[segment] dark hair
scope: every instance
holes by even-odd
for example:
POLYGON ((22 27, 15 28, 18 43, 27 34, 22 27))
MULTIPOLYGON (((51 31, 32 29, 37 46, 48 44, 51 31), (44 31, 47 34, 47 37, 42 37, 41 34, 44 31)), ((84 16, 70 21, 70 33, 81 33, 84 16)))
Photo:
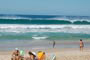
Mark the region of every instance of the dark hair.
POLYGON ((36 57, 30 50, 28 53, 30 55, 34 55, 32 56, 36 57))
POLYGON ((30 51, 27 53, 30 55, 32 55, 32 52, 30 51))
POLYGON ((42 53, 45 54, 45 52, 42 53))
POLYGON ((16 50, 16 52, 19 52, 19 50, 16 50))
POLYGON ((82 39, 79 40, 82 41, 82 39))

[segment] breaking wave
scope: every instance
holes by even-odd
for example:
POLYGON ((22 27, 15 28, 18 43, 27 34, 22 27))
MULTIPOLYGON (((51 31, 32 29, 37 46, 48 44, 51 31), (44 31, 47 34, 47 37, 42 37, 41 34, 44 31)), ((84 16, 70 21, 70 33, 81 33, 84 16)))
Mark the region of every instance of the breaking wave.
POLYGON ((0 15, 0 24, 82 24, 80 25, 84 24, 82 25, 86 24, 90 24, 90 17, 88 16, 64 16, 60 15, 62 16, 52 15, 0 15))
POLYGON ((30 20, 26 19, 0 19, 0 24, 76 24, 85 25, 83 24, 87 25, 85 24, 90 24, 90 20, 32 20, 28 19, 30 20))
POLYGON ((0 32, 10 32, 21 33, 34 32, 59 32, 72 33, 81 33, 90 34, 90 25, 24 25, 10 24, 6 25, 8 24, 0 24, 0 32))

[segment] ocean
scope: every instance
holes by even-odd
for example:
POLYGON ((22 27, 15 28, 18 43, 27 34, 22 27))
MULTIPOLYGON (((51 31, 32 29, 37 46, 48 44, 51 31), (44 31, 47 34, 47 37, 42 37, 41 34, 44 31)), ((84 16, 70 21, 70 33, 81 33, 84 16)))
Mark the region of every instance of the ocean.
POLYGON ((52 46, 48 44, 50 43, 49 42, 51 43, 53 40, 58 41, 79 41, 81 39, 88 41, 90 40, 90 16, 73 16, 57 15, 16 15, 4 14, 0 14, 0 50, 11 50, 17 47, 20 48, 26 49, 22 47, 28 47, 41 48, 41 44, 43 49, 45 46, 46 48, 52 46))

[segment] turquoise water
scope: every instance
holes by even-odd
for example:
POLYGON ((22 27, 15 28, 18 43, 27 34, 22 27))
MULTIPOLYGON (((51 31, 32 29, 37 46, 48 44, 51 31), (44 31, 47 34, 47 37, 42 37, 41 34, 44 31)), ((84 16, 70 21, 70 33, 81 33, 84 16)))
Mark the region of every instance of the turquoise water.
POLYGON ((83 25, 81 24, 85 25, 90 24, 90 16, 72 16, 58 15, 14 15, 4 14, 0 14, 0 24, 41 24, 39 25, 45 24, 43 25, 47 24, 45 25, 50 24, 75 24, 78 25, 76 24, 83 25))
MULTIPOLYGON (((75 41, 79 42, 80 39, 83 39, 83 41, 89 41, 90 39, 90 17, 88 16, 60 16, 54 15, 56 16, 52 15, 0 15, 0 48, 3 48, 1 49, 0 50, 11 50, 17 47, 22 49, 23 47, 23 49, 28 48, 26 49, 33 48, 31 49, 36 48, 34 49, 41 48, 51 48, 52 46, 52 42, 53 40, 58 41, 57 48, 60 47, 68 47, 72 48, 73 47, 77 47, 77 44, 71 44, 65 45, 65 42, 64 44, 58 42, 64 41, 69 42, 75 41)), ((85 45, 90 46, 90 44, 87 44, 85 45)))
POLYGON ((35 38, 43 37, 47 37, 45 38, 40 40, 76 40, 83 39, 87 40, 90 39, 90 34, 86 34, 76 33, 68 33, 54 32, 29 32, 27 33, 0 33, 0 40, 6 41, 7 40, 34 40, 36 39, 32 37, 37 37, 35 38))
POLYGON ((28 19, 0 19, 0 24, 42 24, 40 25, 45 24, 47 25, 48 23, 49 25, 52 24, 77 24, 81 25, 84 24, 85 25, 90 24, 90 20, 84 19, 86 20, 75 19, 77 20, 64 20, 60 19, 60 20, 55 19, 57 20, 53 19, 48 19, 50 20, 44 19, 32 19, 34 20, 30 19, 32 20, 28 19))

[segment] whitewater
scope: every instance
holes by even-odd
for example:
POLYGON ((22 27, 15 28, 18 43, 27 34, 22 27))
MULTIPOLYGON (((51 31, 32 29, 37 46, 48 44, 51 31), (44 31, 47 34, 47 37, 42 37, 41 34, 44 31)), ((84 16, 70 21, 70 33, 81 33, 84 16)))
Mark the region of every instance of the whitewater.
POLYGON ((90 26, 89 28, 90 25, 27 25, 21 24, 23 25, 15 24, 7 24, 9 25, 5 24, 0 24, 0 32, 9 32, 20 33, 33 32, 58 32, 71 33, 81 33, 90 34, 90 26))

